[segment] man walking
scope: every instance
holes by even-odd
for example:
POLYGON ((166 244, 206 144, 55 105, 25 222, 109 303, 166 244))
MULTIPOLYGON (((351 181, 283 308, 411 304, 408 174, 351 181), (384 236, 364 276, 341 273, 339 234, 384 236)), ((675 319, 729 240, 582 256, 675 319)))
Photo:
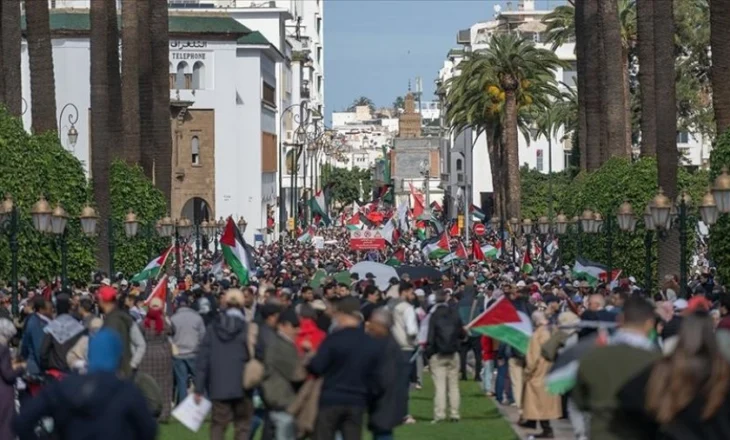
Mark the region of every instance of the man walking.
POLYGON ((411 370, 415 368, 414 357, 417 342, 418 326, 415 309, 411 303, 414 298, 413 285, 406 281, 402 281, 399 287, 399 299, 389 300, 388 307, 393 313, 393 324, 392 333, 401 348, 401 356, 398 373, 399 378, 398 387, 399 391, 398 404, 399 413, 403 416, 404 424, 415 424, 415 419, 410 415, 408 406, 411 370))
POLYGON ((459 342, 466 335, 458 311, 445 305, 446 299, 446 294, 442 289, 435 293, 436 307, 430 319, 429 324, 426 354, 429 359, 429 366, 432 374, 435 389, 434 404, 434 417, 433 424, 446 420, 446 399, 448 394, 450 414, 448 418, 452 421, 458 421, 460 417, 460 402, 459 379, 460 364, 459 359, 459 342))
POLYGON ((243 311, 244 303, 244 293, 237 289, 229 289, 224 296, 225 311, 217 316, 208 328, 200 345, 196 361, 195 394, 196 404, 205 394, 212 402, 210 440, 224 440, 227 427, 231 422, 234 426, 234 440, 248 440, 253 408, 251 396, 242 388, 244 366, 250 359, 247 347, 248 325, 243 311))
POLYGON ((117 292, 115 288, 110 286, 102 286, 98 292, 99 305, 104 314, 104 327, 115 331, 118 335, 122 343, 122 359, 119 372, 124 377, 130 377, 132 374, 132 347, 131 332, 135 324, 133 318, 125 311, 119 308, 117 300, 117 292))
POLYGON ((190 307, 191 296, 181 296, 179 301, 178 308, 171 318, 173 334, 172 341, 174 353, 173 360, 173 368, 175 380, 176 393, 179 404, 187 397, 188 381, 189 376, 195 378, 195 359, 197 355, 199 346, 205 334, 205 326, 202 317, 190 307))

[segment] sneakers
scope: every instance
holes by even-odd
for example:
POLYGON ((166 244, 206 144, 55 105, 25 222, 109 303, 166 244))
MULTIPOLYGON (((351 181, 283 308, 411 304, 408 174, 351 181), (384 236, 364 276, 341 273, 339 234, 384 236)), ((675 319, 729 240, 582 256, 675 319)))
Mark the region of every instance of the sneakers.
POLYGON ((408 415, 404 418, 403 423, 403 424, 407 425, 411 425, 416 423, 416 420, 410 415, 408 415))

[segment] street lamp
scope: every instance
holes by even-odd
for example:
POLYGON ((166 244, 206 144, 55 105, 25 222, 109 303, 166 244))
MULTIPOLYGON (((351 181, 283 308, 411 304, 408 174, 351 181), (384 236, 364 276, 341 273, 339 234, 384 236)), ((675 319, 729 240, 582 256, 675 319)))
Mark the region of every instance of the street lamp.
POLYGON ((594 218, 593 220, 591 233, 596 233, 600 232, 604 222, 602 217, 600 213, 596 212, 594 214, 594 218))
POLYGON ((558 235, 563 235, 567 232, 568 224, 569 226, 569 221, 567 217, 561 212, 556 218, 556 231, 558 235))
POLYGON ((541 242, 541 263, 544 268, 545 264, 546 244, 547 239, 550 231, 550 221, 547 216, 543 216, 538 219, 538 230, 540 234, 541 242))
POLYGON ((530 235, 532 232, 533 227, 533 223, 531 219, 527 218, 523 220, 522 225, 523 233, 526 235, 530 235))
POLYGON ((41 195, 38 201, 32 206, 31 212, 34 228, 40 232, 46 232, 50 231, 51 224, 52 210, 50 206, 43 195, 41 195))
POLYGON ((66 110, 69 110, 68 119, 70 127, 67 133, 67 139, 72 151, 75 147, 78 139, 78 132, 75 125, 78 121, 79 115, 79 111, 77 107, 72 103, 67 103, 61 110, 59 114, 59 125, 58 123, 59 142, 61 142, 61 130, 63 117, 66 110))
POLYGON ((715 180, 712 190, 716 205, 720 213, 730 213, 730 176, 726 167, 723 167, 722 172, 715 180))
POLYGON ((164 218, 159 221, 159 235, 162 237, 168 238, 172 236, 174 232, 175 226, 170 216, 166 215, 164 218))
POLYGON ((247 226, 247 222, 243 216, 241 216, 238 221, 237 224, 239 231, 242 235, 245 233, 247 226))
POLYGON ((136 214, 130 209, 127 215, 125 216, 124 225, 125 234, 127 238, 132 238, 136 236, 138 231, 139 223, 136 214))
POLYGON ((669 221, 671 213, 672 204, 669 198, 665 196, 662 189, 660 188, 657 194, 654 198, 650 206, 650 210, 654 226, 658 229, 667 229, 670 225, 669 221))
POLYGON ((619 208, 617 212, 617 218, 620 229, 625 232, 634 232, 637 221, 630 203, 626 200, 619 208))
POLYGON ((490 219, 490 223, 493 231, 495 231, 500 227, 501 221, 499 217, 495 215, 490 219))
POLYGON ((51 223, 51 232, 60 239, 61 251, 61 270, 62 288, 65 289, 67 285, 67 260, 66 231, 66 227, 68 220, 68 216, 66 212, 60 204, 57 204, 52 212, 51 223))
POLYGON ((587 233, 592 233, 593 230, 594 218, 593 212, 589 209, 585 209, 580 219, 581 226, 583 231, 587 233))
POLYGON ((81 212, 80 219, 81 223, 82 231, 87 237, 92 237, 96 236, 97 232, 97 226, 99 217, 94 208, 88 205, 86 205, 81 212))
POLYGON ((708 226, 712 226, 717 222, 718 214, 719 214, 715 199, 711 191, 708 188, 708 192, 703 196, 702 201, 699 207, 700 214, 703 222, 708 226))

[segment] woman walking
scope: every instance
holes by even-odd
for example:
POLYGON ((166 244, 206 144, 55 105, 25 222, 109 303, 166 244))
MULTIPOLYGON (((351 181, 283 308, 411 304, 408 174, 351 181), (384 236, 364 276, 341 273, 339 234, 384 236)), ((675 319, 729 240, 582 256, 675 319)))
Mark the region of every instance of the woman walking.
POLYGON ((138 371, 150 375, 158 384, 163 396, 162 409, 159 419, 160 423, 166 423, 169 419, 171 412, 171 401, 173 393, 173 369, 172 348, 168 339, 169 333, 169 327, 165 322, 162 309, 163 304, 160 299, 154 298, 151 302, 148 312, 143 322, 143 331, 147 345, 146 352, 138 371))

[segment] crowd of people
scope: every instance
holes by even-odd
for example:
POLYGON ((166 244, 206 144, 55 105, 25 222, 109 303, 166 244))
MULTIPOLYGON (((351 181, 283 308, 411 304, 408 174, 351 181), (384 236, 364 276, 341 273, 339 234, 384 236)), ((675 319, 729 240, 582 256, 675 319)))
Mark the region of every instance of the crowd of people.
POLYGON ((97 273, 91 282, 66 289, 55 283, 20 281, 20 312, 12 314, 8 292, 0 294, 0 439, 36 439, 40 432, 57 439, 155 439, 159 424, 169 423, 173 408, 190 396, 196 403, 211 400, 210 439, 222 440, 230 427, 236 440, 252 439, 259 431, 263 439, 359 439, 366 430, 377 440, 391 440, 398 425, 418 423, 409 410, 409 390, 421 388, 427 370, 434 384, 432 424, 461 421, 459 380, 478 380, 485 395, 520 409, 519 425, 536 430, 534 438, 554 438, 551 421, 568 416, 578 439, 730 439, 727 396, 730 383, 730 301, 709 270, 694 278, 683 299, 675 277, 667 277, 657 292, 644 292, 631 276, 606 285, 573 278, 570 268, 539 266, 530 272, 508 261, 458 261, 445 265, 429 261, 415 235, 402 237, 402 263, 442 268, 441 276, 413 279, 406 273, 383 280, 371 273, 353 273, 346 281, 335 276, 361 260, 387 261, 387 253, 344 251, 345 232, 333 228, 319 232, 325 238, 322 247, 303 239, 251 249, 252 266, 247 284, 223 267, 215 267, 213 254, 199 273, 190 257, 180 280, 171 277, 167 299, 149 298, 158 281, 131 282, 122 274, 97 273), (522 352, 513 341, 489 337, 468 325, 499 301, 507 301, 533 322, 528 349, 522 352), (553 395, 547 384, 554 367, 568 356, 576 356, 573 386, 553 395))

